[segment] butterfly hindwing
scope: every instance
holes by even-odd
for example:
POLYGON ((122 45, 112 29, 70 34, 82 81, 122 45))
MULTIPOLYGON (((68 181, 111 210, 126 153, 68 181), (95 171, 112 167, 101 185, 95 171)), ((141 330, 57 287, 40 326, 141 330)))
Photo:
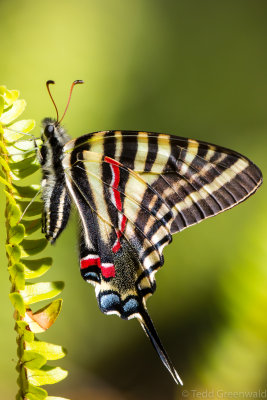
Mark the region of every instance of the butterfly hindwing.
MULTIPOLYGON (((66 171, 67 184, 77 205, 83 224, 80 243, 81 273, 84 279, 95 286, 97 299, 101 311, 107 314, 116 314, 125 319, 136 317, 158 353, 162 361, 173 377, 176 383, 183 384, 163 347, 146 309, 145 302, 146 297, 152 294, 155 289, 154 273, 148 272, 144 255, 148 249, 152 248, 155 254, 149 251, 146 258, 154 265, 158 264, 161 257, 157 248, 145 235, 135 223, 135 216, 140 208, 141 195, 147 188, 147 184, 136 174, 124 167, 116 160, 88 150, 78 153, 76 162, 70 164, 66 171), (129 192, 125 189, 124 194, 121 190, 120 183, 125 182, 123 172, 128 172, 135 180, 135 191, 129 192), (80 213, 86 213, 86 206, 89 211, 87 216, 80 213), (93 231, 89 231, 93 225, 93 231)), ((69 160, 67 156, 63 163, 68 166, 69 160)))
MULTIPOLYGON (((108 270, 115 270, 112 282, 116 287, 118 291, 124 292, 125 296, 132 295, 138 295, 136 288, 136 281, 143 271, 143 266, 140 259, 143 253, 153 245, 135 223, 135 215, 140 208, 136 196, 126 194, 119 191, 119 183, 123 176, 124 169, 114 160, 107 157, 102 158, 100 154, 86 150, 81 153, 77 153, 77 161, 66 170, 66 177, 68 186, 76 204, 83 224, 83 243, 85 242, 88 249, 87 259, 82 258, 82 266, 91 264, 94 268, 97 262, 102 273, 103 281, 110 277, 111 271, 105 277, 104 269, 106 265, 110 266, 108 270), (102 171, 106 166, 112 172, 103 178, 102 171), (88 216, 85 210, 89 209, 88 216)), ((143 192, 146 188, 146 184, 141 180, 140 185, 143 192)), ((157 251, 156 255, 157 261, 161 259, 157 251)), ((152 282, 150 290, 155 290, 152 282)), ((138 190, 138 179, 136 186, 138 190)))

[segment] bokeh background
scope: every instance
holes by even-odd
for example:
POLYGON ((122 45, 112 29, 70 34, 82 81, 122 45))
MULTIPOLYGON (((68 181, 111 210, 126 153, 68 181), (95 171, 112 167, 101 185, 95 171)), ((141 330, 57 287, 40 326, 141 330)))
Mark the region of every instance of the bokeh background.
MULTIPOLYGON (((1 60, 0 65, 1 83, 12 89, 19 89, 28 106, 23 118, 34 118, 38 124, 34 134, 39 137, 40 121, 47 116, 56 116, 45 88, 46 79, 54 79, 56 83, 52 90, 61 113, 65 105, 70 85, 74 79, 83 79, 86 84, 75 88, 70 108, 64 122, 70 134, 74 137, 96 130, 115 129, 143 130, 170 133, 211 142, 237 150, 252 159, 266 173, 267 167, 267 2, 263 0, 201 0, 177 1, 142 0, 128 1, 122 0, 6 1, 0 1, 1 60)), ((115 316, 104 316, 98 309, 93 288, 82 280, 79 273, 77 250, 77 217, 74 212, 71 222, 55 246, 49 248, 45 253, 54 256, 54 263, 45 280, 65 280, 63 311, 58 321, 41 339, 63 345, 68 349, 68 356, 56 363, 70 371, 68 379, 48 389, 50 394, 61 395, 73 400, 168 399, 197 398, 198 394, 211 398, 244 398, 243 393, 258 393, 257 398, 262 398, 267 388, 267 190, 264 184, 257 194, 236 208, 204 222, 175 236, 172 244, 165 249, 165 265, 157 275, 158 290, 148 302, 148 307, 163 342, 184 382, 184 388, 176 387, 136 321, 123 321, 115 316), (230 392, 241 392, 236 397, 230 392)), ((9 285, 4 249, 4 202, 1 196, 1 253, 0 286, 1 319, 0 340, 0 398, 13 400, 16 392, 16 352, 13 311, 8 299, 9 285)))

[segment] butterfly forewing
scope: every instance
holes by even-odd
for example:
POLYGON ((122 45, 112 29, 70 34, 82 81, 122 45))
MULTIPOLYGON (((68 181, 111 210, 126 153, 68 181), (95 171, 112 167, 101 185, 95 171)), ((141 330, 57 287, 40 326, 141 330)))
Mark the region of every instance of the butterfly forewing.
MULTIPOLYGON (((66 151, 72 151, 65 159, 65 165, 70 185, 83 186, 75 180, 83 170, 83 180, 90 184, 94 200, 94 212, 109 226, 114 228, 109 236, 116 239, 118 232, 131 242, 144 269, 154 268, 163 264, 162 251, 165 245, 171 241, 171 234, 179 231, 206 218, 217 214, 237 204, 254 192, 261 182, 261 174, 258 168, 246 158, 233 151, 206 143, 167 135, 143 132, 109 131, 87 135, 66 144, 66 151), (120 225, 123 219, 126 221, 123 232, 120 225)), ((89 191, 85 189, 83 195, 89 203, 93 201, 88 195, 89 191)))

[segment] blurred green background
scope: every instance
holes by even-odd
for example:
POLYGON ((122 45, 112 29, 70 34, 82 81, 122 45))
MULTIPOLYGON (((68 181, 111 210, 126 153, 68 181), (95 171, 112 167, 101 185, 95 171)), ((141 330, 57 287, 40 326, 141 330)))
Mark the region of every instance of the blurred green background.
MULTIPOLYGON (((29 105, 23 117, 37 120, 36 137, 42 119, 55 113, 45 87, 45 80, 52 79, 57 83, 52 89, 60 114, 65 106, 70 85, 74 79, 83 79, 86 84, 75 88, 70 108, 64 122, 71 136, 75 137, 92 131, 110 129, 144 130, 170 133, 207 141, 237 150, 250 158, 266 173, 267 169, 267 2, 263 0, 202 0, 176 1, 142 0, 128 1, 122 0, 6 1, 0 1, 1 22, 1 56, 0 71, 1 83, 12 89, 19 89, 29 105)), ((243 393, 258 393, 257 398, 262 398, 267 388, 267 228, 266 187, 263 186, 256 195, 232 210, 202 223, 177 235, 165 252, 165 266, 157 275, 157 291, 147 305, 165 346, 184 382, 184 388, 176 387, 136 321, 122 321, 117 317, 100 314, 93 289, 80 278, 77 253, 77 217, 73 211, 72 221, 55 246, 45 251, 54 257, 54 265, 44 279, 65 281, 63 312, 55 325, 40 338, 66 346, 69 355, 57 363, 71 372, 68 379, 48 389, 50 394, 65 396, 73 400, 168 399, 197 398, 198 394, 211 398, 233 398, 230 392, 242 392, 236 398, 244 398, 243 393)), ((0 399, 14 400, 16 390, 16 352, 13 311, 8 299, 9 285, 4 249, 4 200, 1 196, 1 248, 0 291, 1 310, 0 351, 0 399)))

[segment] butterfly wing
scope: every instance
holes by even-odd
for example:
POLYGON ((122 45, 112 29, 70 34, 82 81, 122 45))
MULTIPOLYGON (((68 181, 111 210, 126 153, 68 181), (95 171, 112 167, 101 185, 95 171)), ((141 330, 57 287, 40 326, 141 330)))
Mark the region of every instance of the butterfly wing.
MULTIPOLYGON (((143 132, 109 131, 86 135, 68 143, 66 149, 72 150, 68 165, 74 165, 79 154, 82 164, 84 151, 89 151, 98 155, 99 169, 97 173, 97 178, 102 191, 114 181, 121 198, 122 206, 130 215, 136 230, 143 237, 143 241, 148 240, 154 245, 147 250, 147 255, 152 260, 156 248, 161 257, 156 264, 151 261, 151 265, 156 268, 163 263, 162 252, 164 246, 170 242, 172 234, 232 207, 249 197, 258 188, 262 181, 261 171, 247 158, 233 151, 206 143, 174 136, 143 132)), ((86 161, 86 164, 91 166, 93 162, 86 161)), ((106 195, 111 196, 110 189, 106 195)), ((110 203, 103 198, 105 204, 110 203)), ((119 212, 115 210, 115 216, 119 212)))
POLYGON ((107 314, 115 313, 126 319, 137 317, 165 365, 170 371, 177 383, 181 382, 161 344, 151 320, 146 310, 145 300, 155 291, 155 272, 163 263, 162 251, 165 245, 170 243, 172 234, 200 221, 234 206, 252 194, 261 183, 261 174, 258 168, 246 158, 233 151, 202 142, 166 135, 142 132, 109 131, 86 135, 68 143, 65 147, 64 165, 67 184, 82 221, 82 229, 80 246, 81 258, 81 272, 84 279, 94 284, 100 309, 107 314))
MULTIPOLYGON (((101 162, 101 155, 85 150, 77 159, 72 167, 66 170, 68 188, 78 209, 82 222, 80 245, 81 273, 84 279, 95 286, 97 299, 101 311, 107 314, 116 314, 125 319, 136 317, 153 344, 165 366, 172 375, 176 383, 183 384, 161 343, 153 324, 146 310, 145 299, 148 294, 152 294, 155 288, 154 278, 148 274, 143 275, 144 267, 140 259, 141 252, 153 245, 134 224, 134 214, 136 210, 136 204, 133 197, 129 195, 128 204, 126 199, 127 195, 118 191, 119 182, 123 177, 124 168, 114 160, 109 158, 101 162), (100 171, 106 167, 110 170, 111 182, 101 180, 100 171)), ((144 190, 145 182, 136 180, 136 187, 144 190)), ((160 253, 156 251, 157 263, 160 259, 160 253)))

